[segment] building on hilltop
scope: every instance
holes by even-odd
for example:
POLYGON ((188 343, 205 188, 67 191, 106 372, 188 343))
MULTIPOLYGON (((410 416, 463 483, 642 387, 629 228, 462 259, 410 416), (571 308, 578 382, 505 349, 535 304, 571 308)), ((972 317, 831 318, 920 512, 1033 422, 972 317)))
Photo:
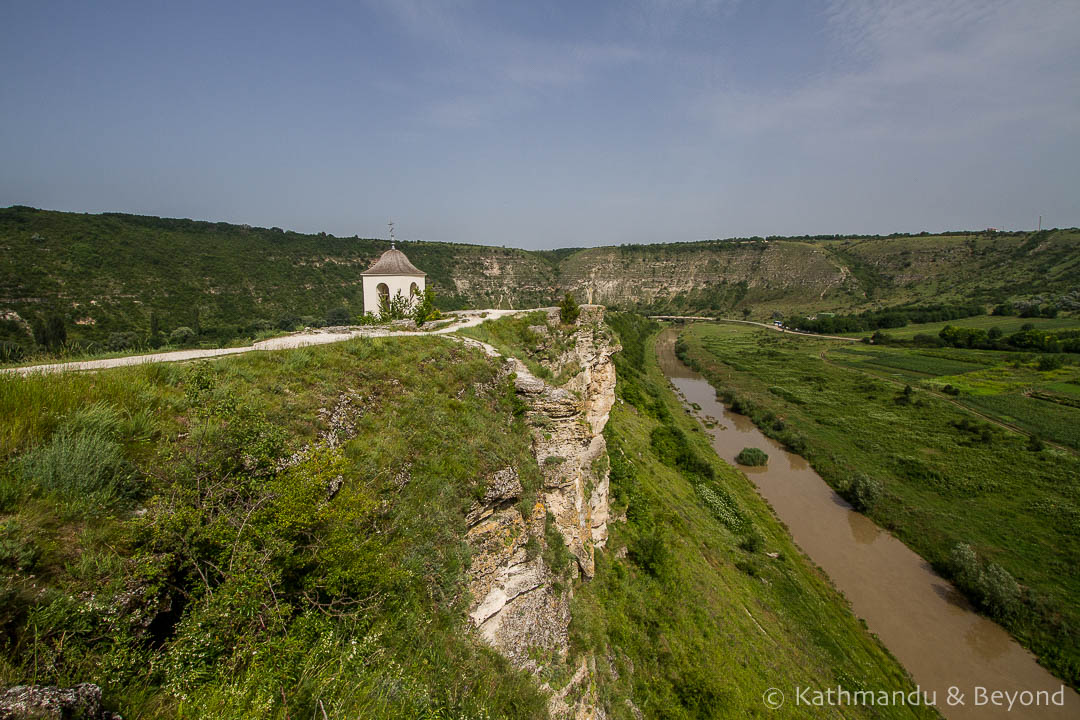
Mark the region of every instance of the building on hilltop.
POLYGON ((388 301, 400 294, 406 301, 410 308, 425 291, 426 283, 426 274, 414 266, 402 251, 397 249, 391 226, 391 248, 383 253, 375 263, 362 274, 364 313, 369 314, 379 314, 382 300, 388 301))

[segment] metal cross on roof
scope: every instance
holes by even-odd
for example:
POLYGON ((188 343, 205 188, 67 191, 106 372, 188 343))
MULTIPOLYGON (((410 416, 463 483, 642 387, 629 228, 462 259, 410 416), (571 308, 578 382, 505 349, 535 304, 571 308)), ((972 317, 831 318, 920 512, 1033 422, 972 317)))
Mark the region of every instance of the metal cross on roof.
POLYGON ((392 219, 388 224, 389 228, 391 245, 393 250, 395 248, 394 225, 392 219))

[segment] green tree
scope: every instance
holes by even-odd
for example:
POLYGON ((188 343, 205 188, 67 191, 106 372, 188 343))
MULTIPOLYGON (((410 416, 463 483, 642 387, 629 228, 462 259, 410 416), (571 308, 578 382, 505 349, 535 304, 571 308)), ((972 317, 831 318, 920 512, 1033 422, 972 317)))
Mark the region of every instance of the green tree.
POLYGON ((426 288, 417 300, 413 310, 413 318, 418 326, 422 326, 425 322, 441 318, 441 313, 435 305, 435 294, 432 289, 426 288))
POLYGON ((342 326, 350 324, 352 320, 351 314, 347 308, 343 307, 335 307, 327 312, 325 321, 327 326, 342 326))
POLYGON ((561 320, 563 324, 572 325, 576 322, 580 314, 580 309, 575 299, 572 294, 568 292, 560 303, 559 308, 561 320))
POLYGON ((169 337, 170 344, 182 346, 190 343, 197 337, 195 332, 191 327, 182 326, 173 330, 169 337))
POLYGON ((410 306, 409 300, 402 295, 401 291, 398 291, 395 296, 380 296, 379 313, 379 318, 381 322, 389 322, 395 320, 404 319, 409 316, 410 306))

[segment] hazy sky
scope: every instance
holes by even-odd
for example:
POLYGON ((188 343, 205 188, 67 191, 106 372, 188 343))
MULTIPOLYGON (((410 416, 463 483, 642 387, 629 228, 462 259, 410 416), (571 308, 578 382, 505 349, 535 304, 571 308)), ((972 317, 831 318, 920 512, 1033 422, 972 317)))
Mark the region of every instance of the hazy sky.
POLYGON ((1034 227, 1041 213, 1047 226, 1080 226, 1080 3, 1076 0, 788 0, 650 0, 549 2, 378 0, 371 2, 56 2, 38 0, 0 5, 0 203, 89 212, 114 211, 237 222, 315 232, 385 237, 387 218, 396 220, 399 237, 539 248, 757 235, 1034 227))

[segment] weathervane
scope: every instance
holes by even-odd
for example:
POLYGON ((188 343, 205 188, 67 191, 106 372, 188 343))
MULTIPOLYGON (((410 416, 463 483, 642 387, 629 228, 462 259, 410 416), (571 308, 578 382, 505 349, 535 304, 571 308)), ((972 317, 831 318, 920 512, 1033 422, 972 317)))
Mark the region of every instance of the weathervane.
POLYGON ((388 224, 390 235, 391 249, 395 249, 394 225, 392 219, 388 224))

